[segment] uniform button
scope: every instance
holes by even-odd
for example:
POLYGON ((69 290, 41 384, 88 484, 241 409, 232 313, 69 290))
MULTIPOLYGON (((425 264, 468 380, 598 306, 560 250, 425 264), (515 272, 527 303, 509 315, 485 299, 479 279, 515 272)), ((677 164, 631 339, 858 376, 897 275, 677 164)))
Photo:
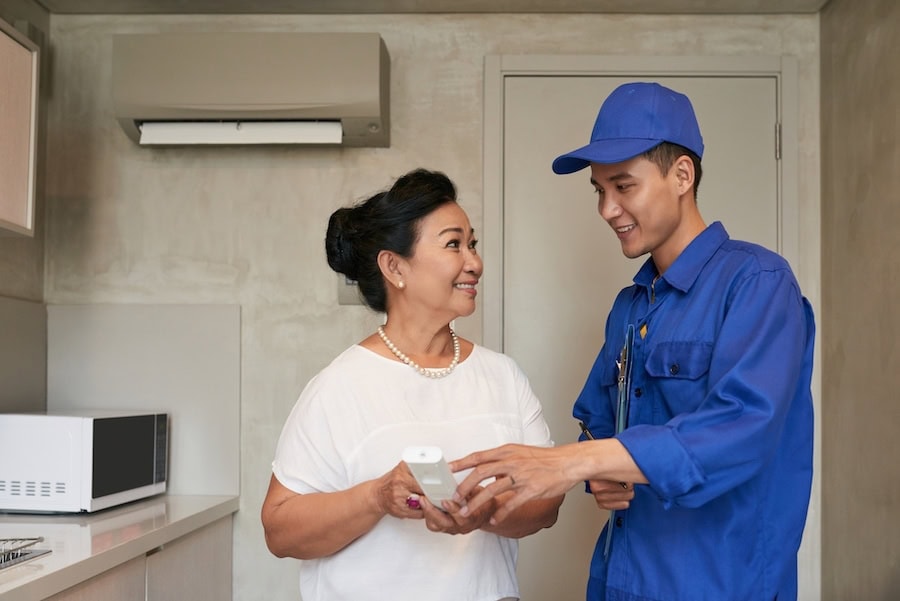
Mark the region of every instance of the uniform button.
POLYGON ((642 395, 642 389, 640 388, 636 388, 634 393, 636 397, 641 397, 642 395))
POLYGON ((616 527, 622 528, 623 520, 621 517, 617 517, 615 523, 616 527))
POLYGON ((674 364, 670 366, 669 370, 671 375, 676 375, 680 372, 680 368, 678 364, 674 364))

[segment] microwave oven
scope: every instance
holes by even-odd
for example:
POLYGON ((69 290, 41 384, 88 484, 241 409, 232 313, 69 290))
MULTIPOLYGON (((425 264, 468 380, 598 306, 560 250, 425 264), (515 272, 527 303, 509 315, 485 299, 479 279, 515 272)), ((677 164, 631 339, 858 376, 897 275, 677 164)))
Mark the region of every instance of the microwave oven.
POLYGON ((35 513, 66 513, 91 512, 165 492, 168 466, 169 427, 168 413, 154 413, 102 411, 79 411, 63 413, 34 413, 0 414, 0 511, 35 513))

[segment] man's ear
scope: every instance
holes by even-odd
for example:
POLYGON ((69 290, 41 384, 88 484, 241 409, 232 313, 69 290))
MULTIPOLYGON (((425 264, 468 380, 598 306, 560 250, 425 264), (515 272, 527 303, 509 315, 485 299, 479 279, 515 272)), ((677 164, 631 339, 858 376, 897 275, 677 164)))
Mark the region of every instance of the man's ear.
POLYGON ((382 274, 386 281, 397 287, 403 288, 403 259, 391 251, 385 250, 381 250, 377 257, 377 263, 382 274))
POLYGON ((693 191, 695 173, 693 161, 686 155, 681 155, 675 162, 672 167, 678 184, 678 191, 680 195, 693 191))

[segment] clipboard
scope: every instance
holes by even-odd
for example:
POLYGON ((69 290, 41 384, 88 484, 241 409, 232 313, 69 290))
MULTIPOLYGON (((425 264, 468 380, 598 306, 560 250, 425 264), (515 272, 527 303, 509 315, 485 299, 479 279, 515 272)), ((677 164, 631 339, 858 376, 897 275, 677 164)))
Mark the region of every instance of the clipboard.
MULTIPOLYGON (((632 367, 633 363, 632 358, 634 342, 634 333, 635 329, 633 324, 629 324, 626 329, 625 340, 617 362, 618 372, 617 388, 618 394, 615 421, 615 434, 620 433, 626 429, 628 424, 628 416, 630 408, 630 395, 632 367)), ((604 558, 608 559, 615 520, 616 511, 611 509, 608 521, 604 552, 604 558)))

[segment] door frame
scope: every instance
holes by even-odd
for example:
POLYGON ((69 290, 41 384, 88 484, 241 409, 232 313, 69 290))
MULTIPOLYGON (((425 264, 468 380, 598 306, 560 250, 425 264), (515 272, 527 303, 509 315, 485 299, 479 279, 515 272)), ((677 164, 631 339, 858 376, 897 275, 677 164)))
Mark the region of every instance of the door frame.
POLYGON ((780 214, 777 251, 789 261, 800 281, 807 280, 800 272, 799 251, 800 229, 798 179, 798 70, 796 58, 791 56, 629 56, 607 55, 486 55, 484 77, 483 191, 483 232, 481 244, 483 260, 498 277, 485 278, 482 282, 482 345, 500 352, 504 351, 504 281, 504 216, 503 212, 504 190, 504 82, 507 77, 528 76, 611 76, 643 78, 679 76, 713 77, 764 76, 775 78, 777 83, 777 111, 780 128, 780 159, 778 163, 777 206, 780 214))

